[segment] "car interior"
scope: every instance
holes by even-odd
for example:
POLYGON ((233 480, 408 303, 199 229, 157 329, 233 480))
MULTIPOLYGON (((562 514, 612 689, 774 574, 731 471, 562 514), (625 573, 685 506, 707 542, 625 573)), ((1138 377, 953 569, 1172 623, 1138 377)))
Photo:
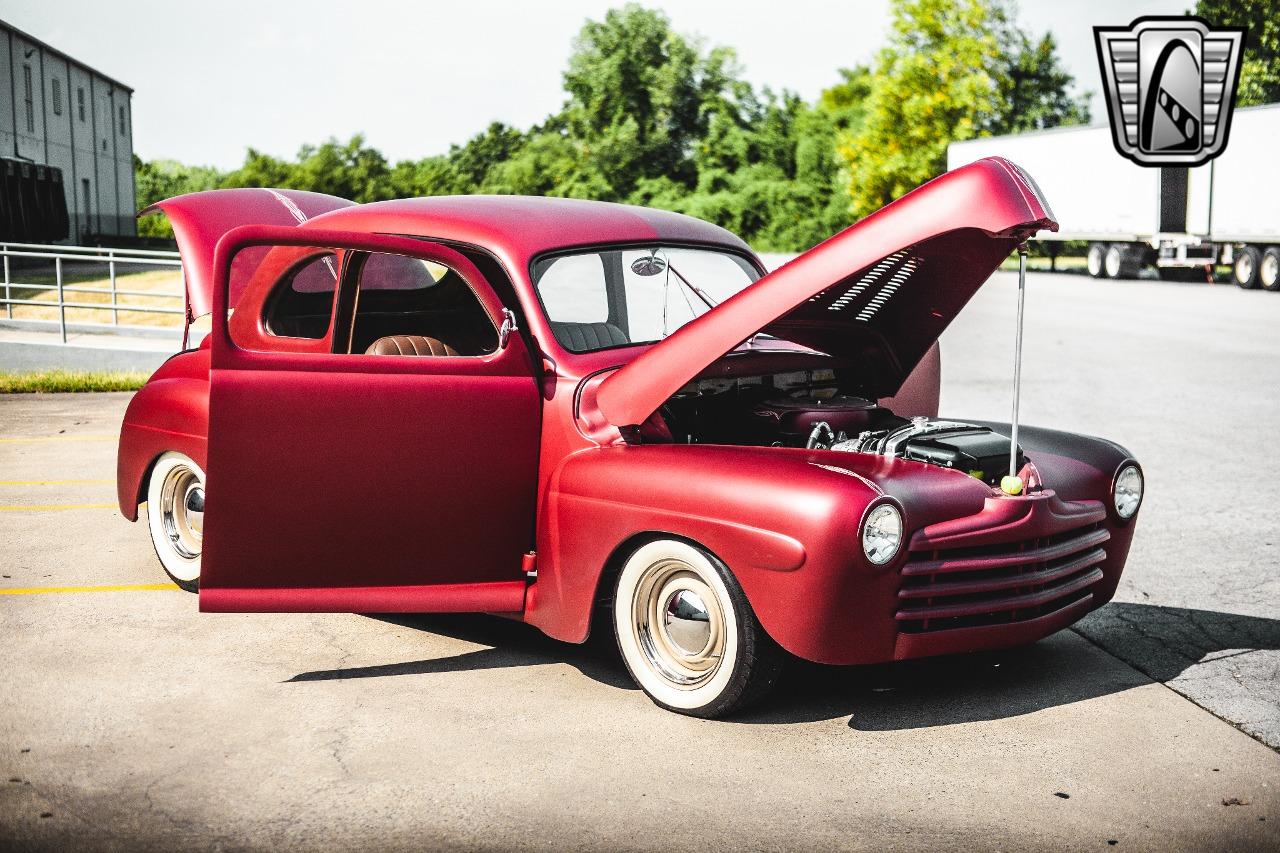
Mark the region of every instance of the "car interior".
MULTIPOLYGON (((494 324, 467 282, 457 272, 441 264, 397 255, 361 252, 348 254, 345 260, 344 285, 338 308, 333 347, 336 353, 413 356, 480 356, 495 352, 499 342, 494 324)), ((282 278, 267 306, 265 320, 271 334, 284 337, 320 339, 328 332, 337 276, 329 268, 337 259, 330 254, 311 258, 282 278)))

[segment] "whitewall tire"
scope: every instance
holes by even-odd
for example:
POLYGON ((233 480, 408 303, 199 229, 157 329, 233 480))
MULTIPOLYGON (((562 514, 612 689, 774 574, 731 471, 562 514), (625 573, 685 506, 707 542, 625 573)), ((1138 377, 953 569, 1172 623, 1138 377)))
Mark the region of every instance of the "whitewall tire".
POLYGON ((660 706, 684 714, 703 717, 719 717, 746 706, 766 694, 778 678, 785 655, 762 628, 735 578, 724 564, 703 549, 681 540, 663 539, 642 545, 629 557, 618 576, 613 602, 613 622, 620 653, 635 682, 660 706))
POLYGON ((148 483, 147 498, 147 520, 154 547, 162 566, 171 579, 182 589, 193 592, 198 591, 202 551, 205 474, 195 462, 181 453, 170 451, 160 456, 153 467, 148 483))

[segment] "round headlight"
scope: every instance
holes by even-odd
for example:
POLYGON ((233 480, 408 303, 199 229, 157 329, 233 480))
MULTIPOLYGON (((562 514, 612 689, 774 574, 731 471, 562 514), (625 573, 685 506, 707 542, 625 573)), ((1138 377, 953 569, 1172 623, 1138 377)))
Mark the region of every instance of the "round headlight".
POLYGON ((1130 465, 1123 468, 1116 478, 1114 490, 1114 503, 1116 511, 1121 519, 1129 519, 1136 513, 1142 501, 1144 484, 1141 471, 1135 465, 1130 465))
POLYGON ((894 505, 885 503, 876 506, 867 516, 864 522, 861 539, 864 553, 868 560, 875 565, 884 565, 895 557, 902 541, 903 527, 902 517, 899 511, 894 505))

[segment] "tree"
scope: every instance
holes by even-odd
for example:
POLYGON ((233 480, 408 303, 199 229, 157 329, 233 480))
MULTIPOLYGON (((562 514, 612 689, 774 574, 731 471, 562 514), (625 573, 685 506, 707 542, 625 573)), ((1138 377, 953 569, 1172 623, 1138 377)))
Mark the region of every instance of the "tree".
MULTIPOLYGON (((215 188, 220 185, 222 174, 210 167, 186 166, 176 161, 165 159, 147 162, 142 160, 135 154, 133 158, 138 205, 141 210, 167 198, 215 188)), ((172 230, 165 216, 152 215, 140 219, 138 223, 138 236, 172 238, 172 230)))
POLYGON ((1062 125, 1089 124, 1089 92, 1072 98, 1070 91, 1075 79, 1060 64, 1053 35, 1047 33, 1035 44, 1023 30, 1009 26, 1005 34, 1010 43, 1002 48, 1005 59, 1003 72, 1000 76, 1001 113, 989 130, 994 135, 1044 129, 1062 125))
POLYGON ((366 145, 363 136, 357 134, 344 144, 332 138, 317 146, 305 145, 300 149, 295 162, 288 162, 251 148, 247 152, 245 163, 222 180, 224 187, 280 187, 324 193, 362 203, 387 199, 394 196, 388 163, 380 152, 366 145))
POLYGON ((579 33, 563 80, 569 97, 560 119, 570 137, 581 142, 590 161, 618 199, 628 196, 642 178, 666 175, 692 188, 696 178, 689 154, 708 128, 709 106, 725 97, 736 68, 732 52, 721 48, 702 55, 698 46, 673 31, 665 14, 632 3, 607 13, 603 21, 588 21, 579 33))
POLYGON ((863 217, 945 170, 947 146, 952 142, 992 134, 1084 121, 1089 117, 1083 101, 1070 98, 1071 76, 1060 67, 1052 37, 1046 36, 1035 43, 1015 25, 1011 12, 998 0, 894 0, 889 44, 877 55, 860 125, 842 134, 838 148, 849 169, 852 214, 863 217))
POLYGON ((862 128, 844 138, 839 150, 849 164, 853 215, 864 216, 938 174, 945 167, 946 147, 951 141, 971 138, 998 122, 1000 111, 1000 41, 988 26, 992 8, 982 0, 895 0, 889 44, 877 56, 862 128))
POLYGON ((1280 0, 1198 0, 1195 12, 1213 25, 1224 26, 1243 26, 1248 28, 1236 102, 1242 106, 1280 102, 1280 0))

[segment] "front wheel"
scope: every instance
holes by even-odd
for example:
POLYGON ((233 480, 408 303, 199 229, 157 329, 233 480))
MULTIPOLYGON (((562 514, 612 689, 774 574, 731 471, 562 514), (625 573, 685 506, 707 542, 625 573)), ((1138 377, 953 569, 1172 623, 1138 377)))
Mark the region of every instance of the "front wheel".
POLYGON ((786 655, 762 628, 739 584, 725 565, 706 551, 680 540, 663 539, 643 545, 628 559, 617 579, 613 605, 613 620, 618 647, 631 676, 656 704, 678 713, 707 718, 722 717, 763 697, 777 681, 786 655))
POLYGON ((160 456, 154 466, 148 483, 147 502, 147 520, 154 548, 163 568, 176 585, 187 591, 198 592, 201 561, 205 488, 205 474, 195 462, 181 453, 170 451, 160 456))

